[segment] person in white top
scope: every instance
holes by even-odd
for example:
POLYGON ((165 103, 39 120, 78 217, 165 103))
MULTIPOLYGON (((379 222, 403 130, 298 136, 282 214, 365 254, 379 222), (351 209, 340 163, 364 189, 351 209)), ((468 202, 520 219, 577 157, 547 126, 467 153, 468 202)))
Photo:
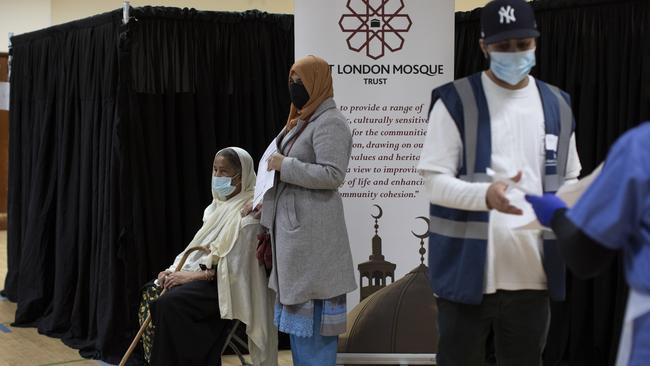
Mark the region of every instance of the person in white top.
MULTIPOLYGON (((265 268, 256 259, 257 236, 261 229, 258 219, 250 215, 242 217, 242 208, 252 201, 256 178, 252 158, 245 150, 235 147, 230 147, 219 151, 214 158, 212 184, 213 201, 204 211, 203 224, 190 243, 169 268, 159 273, 155 287, 149 285, 143 294, 149 304, 155 330, 152 335, 150 330, 143 339, 146 359, 153 365, 220 365, 222 348, 232 327, 231 319, 236 319, 245 324, 249 350, 255 366, 277 366, 277 329, 273 324, 273 293, 269 290, 265 268), (196 251, 190 254, 180 271, 174 272, 186 251, 197 246, 208 248, 207 254, 196 251), (166 288, 166 292, 156 299, 156 288, 166 288)), ((146 306, 140 315, 146 317, 146 306)))
POLYGON ((524 191, 534 194, 556 190, 564 182, 577 180, 581 167, 576 150, 568 97, 563 92, 528 75, 534 65, 537 31, 532 8, 522 0, 496 0, 486 5, 481 14, 482 37, 479 45, 491 64, 488 70, 434 90, 427 135, 418 167, 419 173, 425 177, 427 196, 431 203, 430 267, 433 287, 438 299, 440 337, 437 365, 484 365, 487 334, 494 331, 496 356, 498 365, 540 365, 550 318, 549 299, 562 300, 564 296, 564 267, 559 256, 546 246, 539 230, 515 230, 534 218, 530 206, 525 202, 524 191), (519 188, 509 187, 504 179, 493 180, 485 173, 488 167, 500 177, 511 177, 519 188))

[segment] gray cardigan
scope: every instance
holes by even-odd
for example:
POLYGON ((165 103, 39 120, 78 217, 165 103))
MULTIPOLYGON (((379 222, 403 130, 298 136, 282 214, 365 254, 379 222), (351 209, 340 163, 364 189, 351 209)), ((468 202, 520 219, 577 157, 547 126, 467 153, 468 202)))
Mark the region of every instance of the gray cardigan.
MULTIPOLYGON (((279 296, 280 303, 287 305, 299 304, 312 299, 326 299, 353 291, 357 287, 342 202, 338 189, 344 182, 351 152, 352 138, 347 120, 337 108, 334 100, 330 98, 320 105, 282 163, 280 177, 275 186, 265 194, 262 211, 262 225, 270 229, 273 252, 273 267, 268 286, 279 296)), ((283 146, 303 127, 305 122, 300 120, 282 141, 283 146)))

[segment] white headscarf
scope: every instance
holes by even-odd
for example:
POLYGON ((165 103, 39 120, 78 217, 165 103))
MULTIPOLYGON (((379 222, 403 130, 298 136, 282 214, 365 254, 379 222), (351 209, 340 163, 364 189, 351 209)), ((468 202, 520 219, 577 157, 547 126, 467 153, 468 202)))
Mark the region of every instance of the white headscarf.
MULTIPOLYGON (((218 263, 219 257, 227 256, 237 240, 242 219, 241 212, 244 205, 252 200, 256 181, 253 159, 245 150, 237 147, 229 147, 238 154, 241 165, 241 191, 235 196, 225 201, 221 201, 213 195, 213 202, 204 210, 203 224, 185 250, 177 256, 169 270, 174 271, 185 251, 193 247, 200 246, 210 247, 211 257, 205 256, 199 252, 192 253, 181 270, 186 271, 196 271, 200 269, 199 264, 204 264, 209 267, 218 263)), ((218 156, 226 148, 216 152, 218 156)))

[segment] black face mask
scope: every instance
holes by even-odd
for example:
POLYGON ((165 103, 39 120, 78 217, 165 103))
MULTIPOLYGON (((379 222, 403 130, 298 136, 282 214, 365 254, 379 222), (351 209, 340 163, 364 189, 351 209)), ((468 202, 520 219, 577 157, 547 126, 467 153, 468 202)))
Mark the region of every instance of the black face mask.
POLYGON ((302 109, 306 105, 310 98, 308 93, 303 85, 298 83, 292 82, 289 86, 289 92, 290 98, 293 104, 298 110, 302 109))

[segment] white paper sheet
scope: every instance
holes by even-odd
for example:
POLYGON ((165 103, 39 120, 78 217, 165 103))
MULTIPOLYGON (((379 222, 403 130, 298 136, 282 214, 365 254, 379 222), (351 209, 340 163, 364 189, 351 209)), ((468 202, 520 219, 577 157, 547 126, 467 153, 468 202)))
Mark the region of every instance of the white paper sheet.
POLYGON ((277 151, 276 140, 274 139, 267 148, 259 162, 258 166, 257 177, 254 195, 253 206, 254 207, 261 203, 265 193, 271 188, 273 187, 275 178, 275 170, 267 171, 268 164, 268 160, 271 155, 277 151))
POLYGON ((600 164, 591 174, 585 177, 574 184, 565 184, 558 190, 557 195, 559 197, 566 203, 568 207, 572 207, 589 187, 601 172, 603 165, 604 164, 600 164))
MULTIPOLYGON (((578 200, 590 186, 602 170, 603 164, 600 164, 591 174, 574 184, 566 184, 561 187, 556 194, 561 199, 566 203, 568 207, 573 207, 578 200)), ((515 230, 551 230, 543 226, 542 226, 540 222, 535 219, 524 225, 515 228, 515 230)), ((528 208, 532 209, 529 203, 528 208)))
POLYGON ((0 110, 9 110, 10 86, 11 85, 7 82, 0 82, 0 110))
MULTIPOLYGON (((526 189, 519 183, 512 180, 510 175, 496 172, 490 168, 486 168, 486 174, 492 178, 494 182, 500 181, 506 183, 510 187, 515 188, 520 191, 526 194, 534 194, 526 189)), ((516 173, 512 175, 513 177, 516 173)))

